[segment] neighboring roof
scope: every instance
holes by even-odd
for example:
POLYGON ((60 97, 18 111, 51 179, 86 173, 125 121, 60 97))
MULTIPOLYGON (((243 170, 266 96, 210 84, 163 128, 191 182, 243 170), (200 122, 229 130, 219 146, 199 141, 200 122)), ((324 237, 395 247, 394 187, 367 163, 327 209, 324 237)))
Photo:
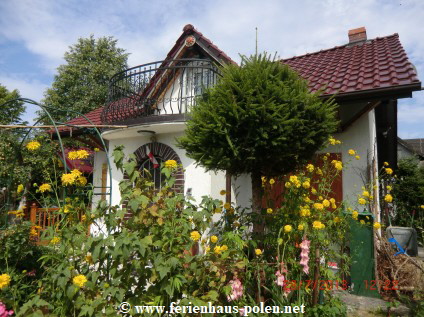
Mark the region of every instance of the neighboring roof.
POLYGON ((348 44, 317 52, 281 60, 307 80, 311 91, 315 92, 323 88, 323 96, 328 95, 361 92, 394 87, 409 87, 410 91, 421 89, 421 84, 417 77, 417 73, 413 65, 408 59, 407 55, 400 42, 398 34, 374 39, 354 45, 348 44))
POLYGON ((407 144, 408 148, 409 148, 416 154, 422 157, 424 157, 424 139, 403 139, 402 141, 407 144))
MULTIPOLYGON (((73 125, 89 125, 93 124, 96 125, 100 125, 102 124, 101 119, 101 115, 104 106, 102 106, 84 115, 86 116, 84 117, 82 116, 73 119, 67 122, 66 123, 66 124, 73 125), (85 117, 89 118, 88 119, 92 122, 87 121, 85 117)), ((61 130, 69 130, 69 128, 61 128, 61 130)))

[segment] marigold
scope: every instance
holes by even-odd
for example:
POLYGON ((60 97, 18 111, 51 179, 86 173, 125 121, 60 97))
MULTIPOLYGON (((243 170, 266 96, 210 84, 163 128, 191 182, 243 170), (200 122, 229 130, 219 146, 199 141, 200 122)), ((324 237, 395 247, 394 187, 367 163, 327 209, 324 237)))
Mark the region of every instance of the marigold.
POLYGON ((360 220, 360 222, 363 226, 365 223, 365 221, 364 220, 360 220))
POLYGON ((50 242, 50 244, 55 245, 61 242, 60 241, 61 239, 59 237, 55 236, 55 238, 54 236, 50 242))
POLYGON ((311 201, 309 197, 304 197, 304 201, 308 203, 311 201))
POLYGON ((258 257, 259 256, 263 253, 261 249, 255 249, 255 253, 258 257))
POLYGON ((195 241, 195 242, 199 240, 201 236, 199 232, 197 231, 192 231, 190 235, 191 240, 195 241))
POLYGON ((336 140, 333 138, 329 138, 329 143, 332 145, 336 145, 336 140))
POLYGON ((325 225, 320 221, 314 221, 313 224, 313 228, 316 229, 324 229, 325 227, 325 225))
POLYGON ((80 288, 82 288, 88 280, 87 279, 85 276, 80 274, 80 275, 75 276, 73 279, 73 284, 79 287, 80 288))
POLYGON ((221 248, 222 251, 227 251, 228 249, 227 245, 222 245, 221 248))
POLYGON ((227 202, 227 203, 224 204, 224 208, 227 210, 229 210, 231 208, 231 204, 227 202))
POLYGON ((222 253, 223 250, 222 250, 220 246, 215 246, 214 249, 214 253, 218 255, 222 253))
POLYGON ((11 279, 10 275, 9 275, 5 273, 6 274, 1 274, 0 277, 0 289, 2 289, 10 285, 11 279))
POLYGON ((210 246, 206 246, 205 250, 205 254, 210 252, 210 246))
POLYGON ((355 220, 357 220, 359 213, 357 211, 353 211, 352 214, 352 218, 355 220))
POLYGON ((375 222, 373 225, 374 229, 378 230, 379 229, 381 228, 381 224, 379 222, 375 222))
POLYGON ((43 184, 39 186, 39 191, 43 193, 47 191, 51 191, 51 185, 46 183, 47 184, 43 184))
POLYGON ((420 208, 423 209, 424 209, 424 205, 421 205, 420 208))
POLYGON ((298 179, 296 175, 292 175, 291 177, 290 175, 289 181, 293 183, 298 181, 298 179))
POLYGON ((385 201, 390 203, 394 200, 393 199, 392 195, 388 194, 387 194, 384 199, 385 201))
POLYGON ((362 195, 365 197, 370 197, 370 193, 367 191, 363 191, 362 195))
POLYGON ((338 161, 338 162, 334 164, 334 167, 339 171, 343 169, 343 167, 342 162, 338 161))
POLYGON ((220 193, 220 195, 226 195, 226 191, 225 190, 221 190, 220 193))
POLYGON ((62 185, 64 185, 65 186, 74 184, 74 183, 76 179, 75 175, 71 173, 66 173, 61 176, 62 185))
POLYGON ((31 151, 34 151, 38 149, 41 145, 38 141, 30 141, 26 146, 27 149, 31 151))
POLYGON ((348 152, 349 155, 354 156, 356 154, 355 150, 351 149, 349 149, 348 152))
POLYGON ((393 172, 394 171, 390 168, 386 168, 385 170, 388 175, 391 175, 393 172))
POLYGON ((212 243, 216 243, 218 241, 218 237, 214 235, 213 236, 212 235, 210 239, 212 243))
POLYGON ((313 172, 314 170, 314 165, 312 164, 308 164, 306 167, 306 168, 309 172, 313 172))
POLYGON ((360 198, 359 197, 358 202, 360 205, 365 205, 366 204, 366 200, 364 198, 360 198))
POLYGON ((326 199, 325 198, 322 202, 323 206, 325 207, 329 207, 330 205, 330 201, 326 199))
POLYGON ((309 209, 307 208, 301 208, 300 212, 300 216, 305 217, 307 217, 311 215, 311 213, 309 209))
POLYGON ((285 225, 284 228, 284 232, 287 233, 291 232, 292 230, 292 226, 290 225, 285 225))
POLYGON ((355 158, 356 160, 360 160, 360 156, 358 155, 356 155, 355 158))
POLYGON ((214 213, 221 213, 222 212, 222 208, 218 207, 216 209, 215 207, 214 213))
POLYGON ((339 217, 336 217, 333 219, 334 223, 339 223, 341 221, 339 217))
POLYGON ((94 148, 95 153, 96 152, 99 152, 100 150, 100 149, 96 147, 97 148, 94 148))
POLYGON ((312 194, 315 195, 317 194, 317 192, 315 188, 312 188, 311 191, 312 194))
POLYGON ((301 230, 299 231, 304 230, 304 225, 303 224, 299 224, 298 226, 298 230, 301 230))
POLYGON ((317 168, 316 173, 317 175, 321 175, 322 177, 323 173, 322 170, 319 168, 317 168))
POLYGON ((314 208, 318 210, 323 210, 324 209, 324 205, 320 203, 314 203, 314 208))
POLYGON ((81 176, 77 178, 77 181, 78 185, 83 186, 85 186, 87 183, 87 178, 83 176, 81 176))
POLYGON ((291 187, 291 183, 290 182, 286 182, 285 185, 286 188, 290 188, 291 187))
MULTIPOLYGON (((86 215, 82 215, 81 217, 81 221, 86 221, 86 215)), ((160 219, 160 218, 159 217, 159 219, 160 219)))
POLYGON ((177 162, 174 160, 167 160, 165 163, 165 167, 168 168, 169 168, 173 169, 177 167, 177 162))
POLYGON ((382 163, 385 165, 383 166, 389 166, 389 163, 387 162, 382 163))
POLYGON ((23 184, 19 184, 17 188, 17 194, 20 194, 24 189, 24 188, 23 184))
POLYGON ((272 177, 269 181, 269 182, 272 186, 275 182, 275 181, 272 177))
POLYGON ((388 189, 386 190, 391 191, 392 190, 392 186, 389 185, 385 187, 388 189))
POLYGON ((304 182, 303 182, 302 186, 306 189, 308 189, 310 186, 310 182, 306 181, 304 182))
POLYGON ((273 209, 271 208, 267 208, 267 212, 268 214, 272 214, 273 213, 273 209))

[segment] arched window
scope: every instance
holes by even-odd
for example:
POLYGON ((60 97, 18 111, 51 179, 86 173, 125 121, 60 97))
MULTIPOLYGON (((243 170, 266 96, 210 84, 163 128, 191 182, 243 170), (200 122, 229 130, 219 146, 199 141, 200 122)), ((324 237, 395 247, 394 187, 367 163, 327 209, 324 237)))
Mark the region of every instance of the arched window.
POLYGON ((150 158, 146 159, 140 164, 139 164, 138 168, 140 172, 143 177, 151 177, 152 181, 154 181, 155 186, 154 184, 155 189, 160 189, 161 187, 162 182, 164 178, 160 171, 160 167, 161 165, 164 161, 163 159, 159 157, 155 157, 155 161, 156 160, 158 165, 154 164, 151 160, 150 158))

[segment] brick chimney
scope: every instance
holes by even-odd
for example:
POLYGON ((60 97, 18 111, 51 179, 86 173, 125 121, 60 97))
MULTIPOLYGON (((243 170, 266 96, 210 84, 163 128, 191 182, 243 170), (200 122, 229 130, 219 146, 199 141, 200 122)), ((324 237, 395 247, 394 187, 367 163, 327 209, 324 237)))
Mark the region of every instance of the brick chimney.
POLYGON ((349 30, 348 34, 349 40, 349 44, 366 41, 367 39, 366 31, 365 27, 361 27, 355 29, 349 30))

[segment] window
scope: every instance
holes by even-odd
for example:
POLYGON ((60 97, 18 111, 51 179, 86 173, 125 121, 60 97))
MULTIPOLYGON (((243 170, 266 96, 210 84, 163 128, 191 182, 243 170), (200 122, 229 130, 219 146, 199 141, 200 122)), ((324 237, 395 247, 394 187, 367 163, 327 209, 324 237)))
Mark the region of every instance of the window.
POLYGON ((140 164, 139 168, 140 174, 141 172, 142 177, 147 177, 153 180, 155 189, 160 189, 161 187, 162 182, 164 179, 164 177, 161 173, 160 166, 162 162, 164 162, 165 161, 158 157, 155 157, 156 160, 159 166, 155 167, 153 163, 150 159, 146 159, 140 164))

